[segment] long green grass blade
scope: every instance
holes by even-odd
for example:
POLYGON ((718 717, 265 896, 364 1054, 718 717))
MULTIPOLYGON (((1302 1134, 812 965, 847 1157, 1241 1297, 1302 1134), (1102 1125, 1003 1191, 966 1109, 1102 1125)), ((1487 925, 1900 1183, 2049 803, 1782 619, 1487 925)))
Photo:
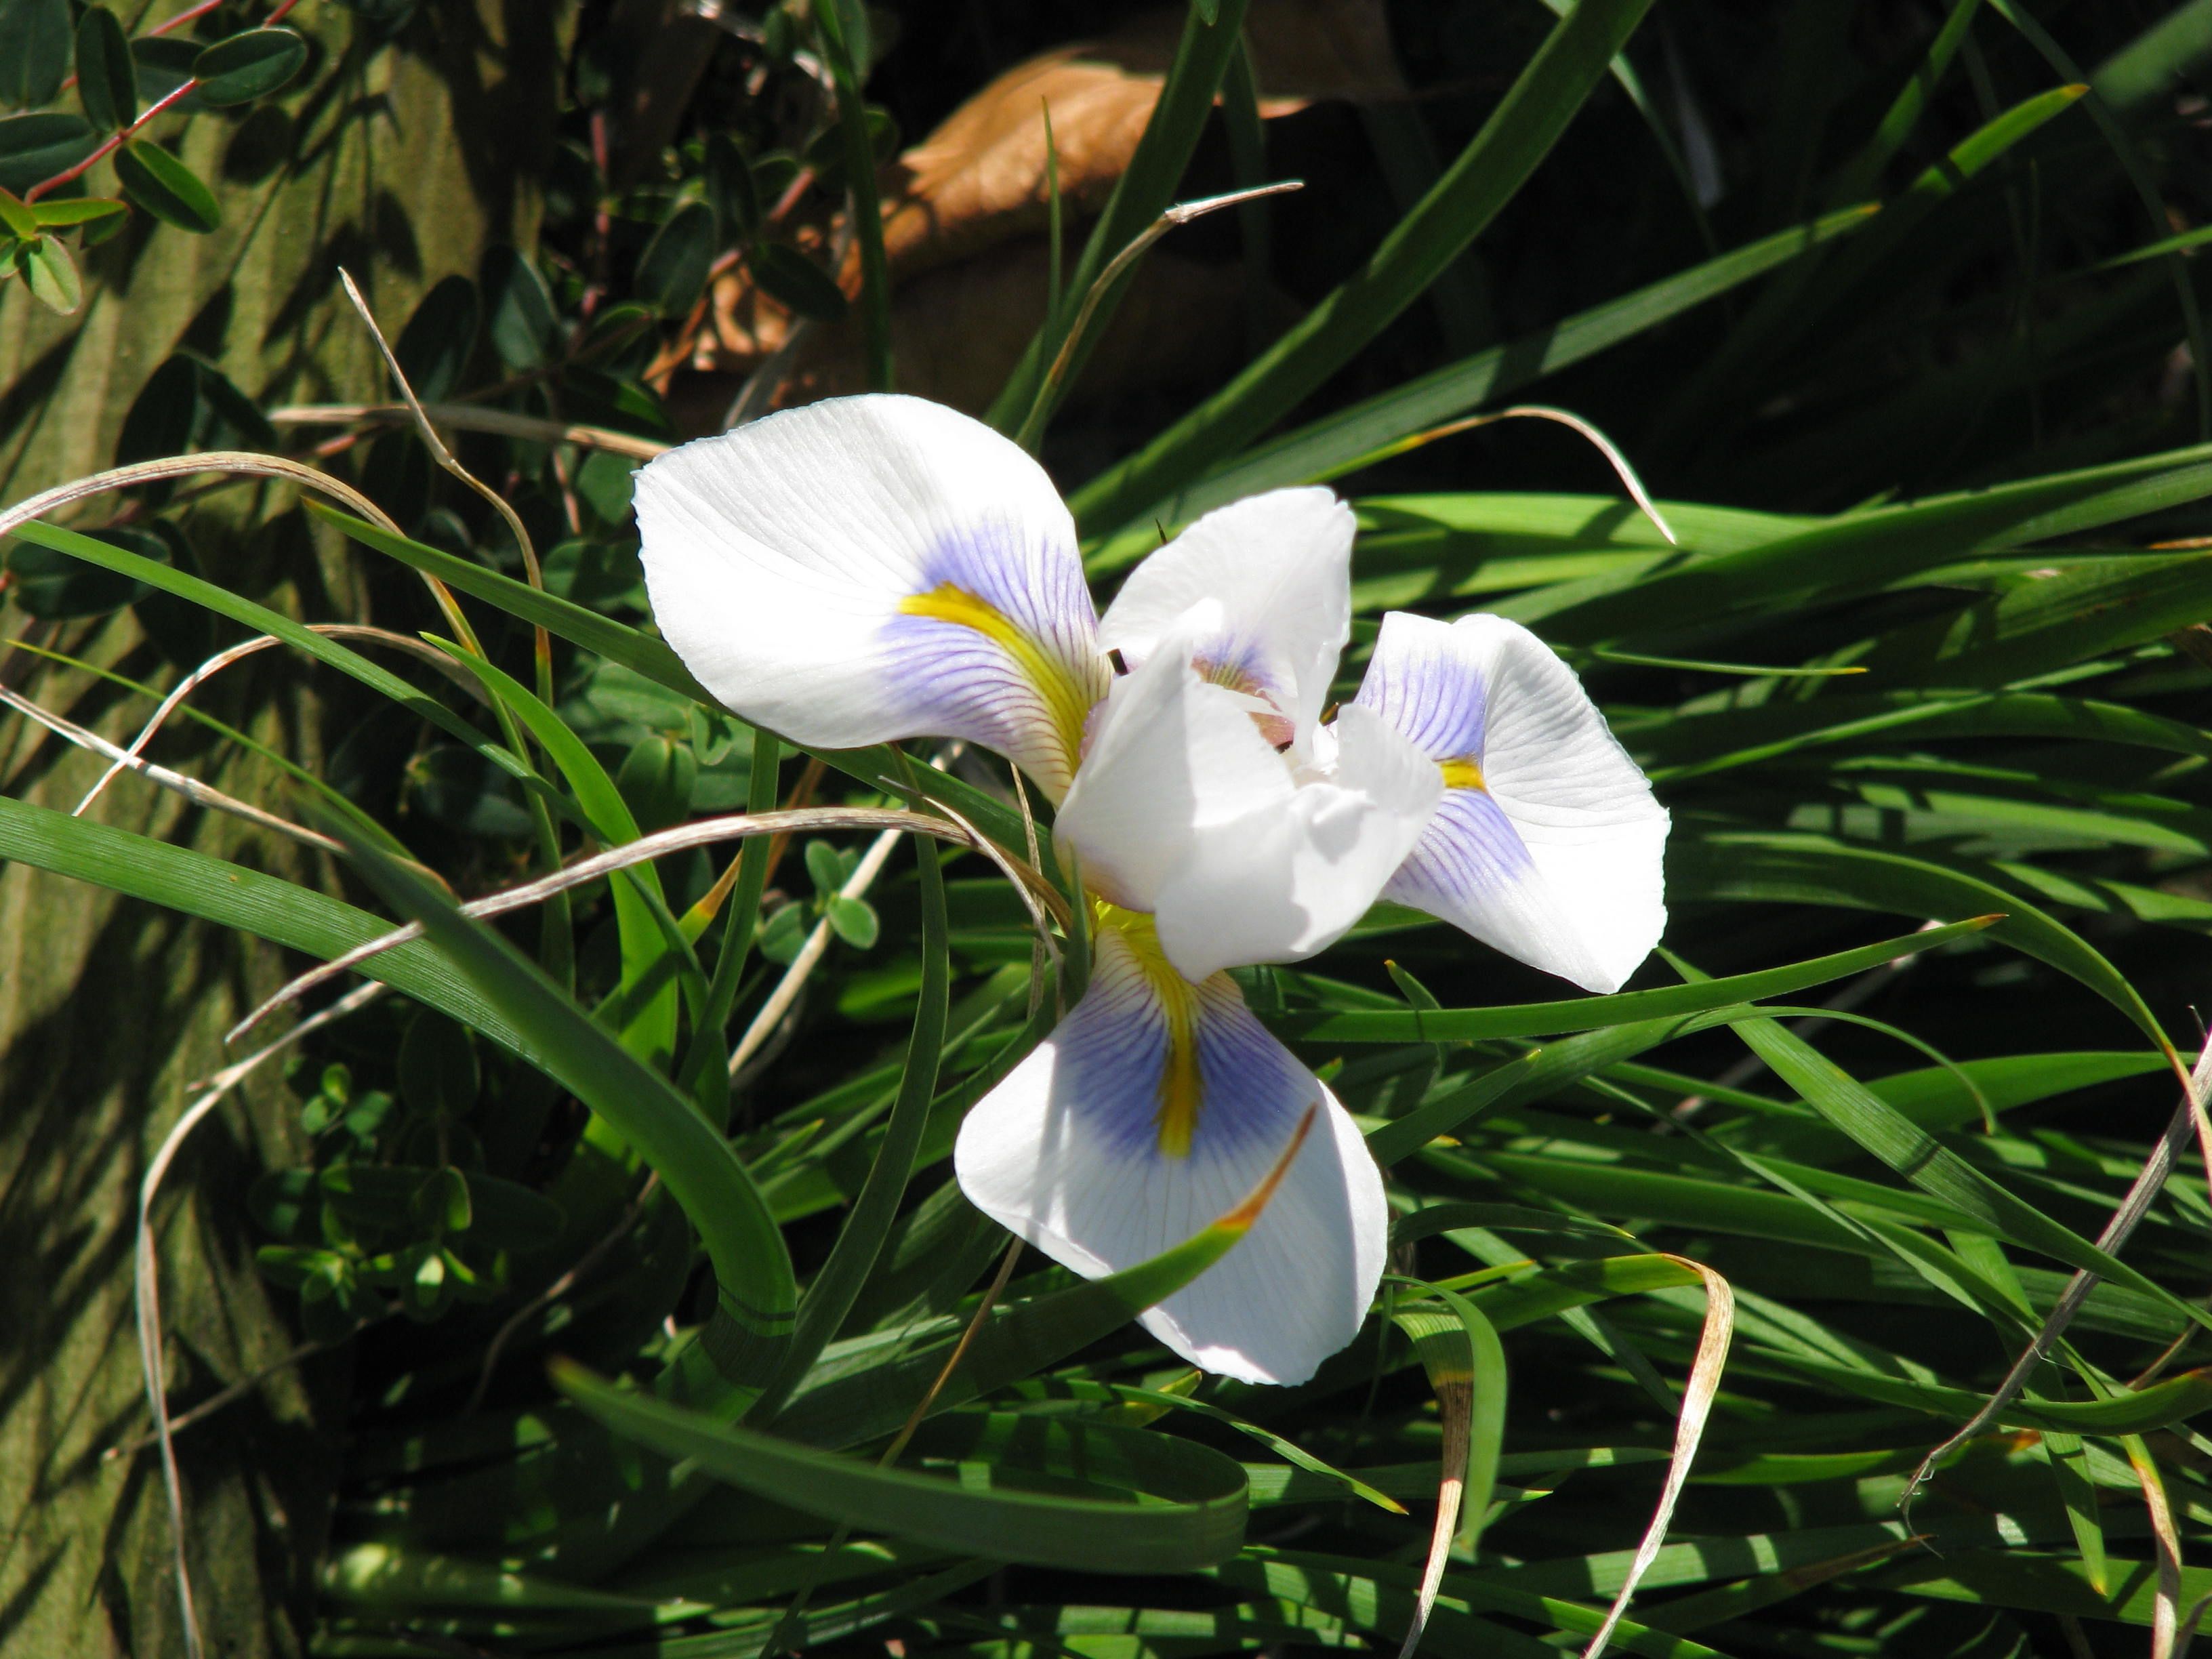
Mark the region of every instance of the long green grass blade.
POLYGON ((1228 386, 1073 495, 1070 503, 1079 525, 1091 532, 1116 527, 1255 438, 1323 382, 1406 307, 1494 218, 1552 148, 1648 9, 1651 0, 1584 0, 1557 27, 1484 125, 1422 203, 1398 224, 1359 273, 1332 293, 1228 386))
POLYGON ((1995 919, 1985 915, 1786 967, 1695 983, 1541 1004, 1510 1005, 1494 1008, 1323 1012, 1280 1017, 1273 1024, 1286 1039, 1318 1042, 1460 1042, 1551 1035, 1705 1012, 1729 1004, 1753 1001, 1838 979, 1992 927, 1995 919))
MULTIPOLYGON (((1747 245, 1571 317, 1537 335, 1483 350, 1259 446, 1127 518, 1138 521, 1127 534, 1112 536, 1088 561, 1096 572, 1127 564, 1155 544, 1154 518, 1170 529, 1218 506, 1266 489, 1340 477, 1415 434, 1466 413, 1486 402, 1633 338, 1865 224, 1875 210, 1856 206, 1747 245)), ((1100 527, 1112 528, 1110 518, 1101 512, 1100 527)))
POLYGON ((719 1287, 717 1318, 704 1339, 720 1369, 740 1388, 756 1392, 767 1382, 791 1334, 797 1294, 789 1253, 766 1204, 728 1144, 666 1080, 641 1064, 497 934, 469 919, 423 877, 362 843, 351 848, 363 876, 398 910, 422 924, 428 934, 513 1026, 528 1032, 547 1070, 594 1111, 657 1170, 703 1241, 719 1287))
POLYGON ((1242 1468, 1217 1452, 1170 1437, 1063 1419, 963 1417, 965 1446, 918 1441, 916 1449, 957 1460, 954 1478, 874 1464, 722 1423, 676 1406, 622 1390, 565 1363, 553 1370, 559 1388, 609 1427, 742 1487, 836 1522, 1003 1560, 1112 1572, 1178 1572, 1233 1558, 1243 1541, 1247 1501, 1242 1468), (1059 1476, 1058 1489, 1027 1490, 1030 1469, 1059 1476), (1121 1500, 1103 1495, 1116 1488, 1130 1494, 1121 1500))

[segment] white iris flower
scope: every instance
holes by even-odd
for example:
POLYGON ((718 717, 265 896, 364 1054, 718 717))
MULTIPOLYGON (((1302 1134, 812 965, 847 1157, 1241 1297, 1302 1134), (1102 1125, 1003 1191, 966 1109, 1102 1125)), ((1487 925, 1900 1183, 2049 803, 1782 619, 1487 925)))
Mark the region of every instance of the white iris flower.
POLYGON ((1279 1160, 1311 1105, 1322 1115, 1249 1235, 1208 1271, 1143 1316, 1148 1329, 1198 1366, 1254 1382, 1299 1382, 1358 1333, 1382 1271, 1389 1221, 1380 1176, 1350 1115, 1247 1009, 1226 968, 1304 959, 1337 940, 1382 895, 1440 916, 1510 954, 1595 990, 1613 990, 1656 942, 1664 918, 1659 864, 1668 819, 1570 670, 1527 630, 1498 617, 1387 615, 1360 693, 1325 726, 1328 691, 1349 631, 1352 514, 1325 489, 1279 489, 1210 513, 1137 568, 1102 619, 1085 586, 1072 519, 1042 469, 1010 441, 948 408, 880 394, 820 403, 677 449, 642 470, 635 492, 647 586, 661 631, 696 676, 736 713, 810 747, 853 747, 924 735, 969 739, 1018 763, 1056 805, 1054 835, 1091 890, 1097 939, 1090 988, 1050 1037, 969 1114, 955 1152, 958 1181, 977 1206, 1074 1271, 1095 1277, 1139 1263, 1194 1235, 1249 1194, 1279 1160))

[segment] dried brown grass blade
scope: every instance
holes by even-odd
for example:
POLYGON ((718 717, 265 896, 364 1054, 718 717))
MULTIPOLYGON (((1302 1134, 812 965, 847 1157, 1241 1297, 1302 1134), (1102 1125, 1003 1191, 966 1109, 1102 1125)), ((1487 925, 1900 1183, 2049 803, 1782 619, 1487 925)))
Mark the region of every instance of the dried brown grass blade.
POLYGON ((1443 1429, 1438 1502, 1413 1615, 1397 1659, 1409 1659, 1419 1644, 1439 1591, 1465 1498, 1466 1472, 1470 1448, 1473 1389, 1471 1378, 1463 1382, 1439 1383, 1435 1389, 1443 1429))
POLYGON ((1408 436, 1335 470, 1332 476, 1357 469, 1454 434, 1511 419, 1537 418, 1569 427, 1597 448, 1605 458, 1632 501, 1671 546, 1680 547, 1680 541, 1622 451, 1596 426, 1571 411, 1547 405, 1516 405, 1462 418, 1408 436))
POLYGON ((1714 1270, 1686 1257, 1670 1257, 1698 1274, 1704 1284, 1708 1305, 1699 1344, 1683 1395, 1668 1474, 1658 1504, 1624 1581, 1600 1629, 1586 1650, 1583 1659, 1599 1659, 1630 1604, 1636 1588, 1657 1556, 1691 1468, 1721 1379, 1733 1331, 1735 1299, 1728 1281, 1714 1270))
POLYGON ((289 821, 190 777, 145 760, 5 687, 0 685, 0 705, 11 708, 73 744, 110 759, 112 767, 136 772, 149 781, 198 805, 234 816, 320 850, 342 853, 343 846, 334 839, 289 821))
POLYGON ((2156 1549, 2155 1583, 2152 1621, 2151 1659, 2174 1659, 2179 1636, 2181 1565, 2179 1541, 2165 1486, 2146 1442, 2139 1436, 2125 1436, 2121 1442, 2141 1487, 2156 1549))
MULTIPOLYGON (((340 266, 338 273, 345 292, 374 339, 427 447, 438 465, 490 505, 506 525, 520 550, 529 586, 543 592, 543 575, 532 539, 512 505, 471 474, 452 453, 429 419, 368 304, 348 270, 340 266)), ((541 623, 532 629, 540 698, 552 702, 550 635, 547 629, 541 623)), ((465 642, 482 654, 472 635, 465 635, 465 642)))
MULTIPOLYGON (((2194 1132, 2203 1139, 2206 1099, 2212 1092, 2212 1036, 2209 1036, 2193 1069, 2187 1074, 2183 1099, 2114 1214, 2095 1242, 2100 1250, 2116 1255, 2139 1224, 2173 1170, 2180 1148, 2194 1132)), ((1989 1399, 1972 1419, 1931 1451, 1917 1469, 1899 1500, 1899 1512, 1909 1519, 1911 1504, 1939 1462, 1951 1451, 1986 1431, 2000 1413, 2018 1395, 2071 1322, 2099 1280, 2098 1275, 2077 1269, 2035 1335, 1989 1399)))
MULTIPOLYGON (((245 658, 283 643, 275 635, 264 635, 242 641, 206 659, 166 696, 134 739, 72 811, 72 816, 82 816, 116 776, 126 770, 185 698, 218 672, 245 658)), ((428 664, 481 702, 489 703, 483 684, 446 654, 422 640, 367 624, 322 623, 307 625, 310 630, 328 636, 381 644, 411 654, 428 664)))
POLYGON ((152 1209, 161 1184, 188 1135, 212 1112, 228 1093, 263 1063, 312 1031, 358 1009, 381 992, 382 986, 364 986, 260 1050, 216 1073, 165 1137, 140 1184, 134 1255, 135 1317, 143 1377, 153 1419, 172 1526, 173 1554, 187 1659, 198 1659, 206 1651, 197 1616, 185 1549, 185 1504, 167 1407, 152 1209))
MULTIPOLYGON (((597 427, 550 420, 498 409, 461 404, 432 402, 419 405, 423 415, 432 422, 451 428, 604 451, 642 461, 653 459, 672 446, 654 440, 597 427)), ((325 404, 283 406, 269 412, 268 419, 276 426, 349 426, 398 424, 413 420, 414 410, 408 404, 325 404)))
MULTIPOLYGON (((899 809, 839 807, 720 816, 680 825, 578 860, 550 876, 462 905, 463 914, 479 918, 518 910, 614 872, 667 854, 763 834, 857 829, 928 834, 958 845, 973 847, 972 831, 944 817, 899 809)), ((421 926, 410 923, 362 944, 291 981, 240 1022, 226 1037, 234 1042, 280 1006, 377 954, 422 936, 421 926)), ((1019 876, 1018 889, 1036 926, 1046 927, 1048 908, 1065 905, 1042 875, 998 849, 994 860, 1019 876)))

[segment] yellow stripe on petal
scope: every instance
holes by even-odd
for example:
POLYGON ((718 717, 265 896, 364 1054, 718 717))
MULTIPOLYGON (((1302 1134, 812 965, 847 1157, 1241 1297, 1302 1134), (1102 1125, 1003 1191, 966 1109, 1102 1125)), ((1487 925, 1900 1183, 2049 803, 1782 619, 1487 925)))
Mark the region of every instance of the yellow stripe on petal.
POLYGON ((1160 1150, 1168 1156, 1183 1158, 1190 1153, 1202 1102, 1203 1085, 1196 1031, 1199 1012, 1198 989, 1170 965, 1158 942, 1152 915, 1123 908, 1103 901, 1094 901, 1093 915, 1099 928, 1112 930, 1122 939, 1158 1001, 1164 1021, 1166 1046, 1158 1091, 1158 1103, 1154 1120, 1160 1150))
POLYGON ((1469 788, 1486 791, 1486 784, 1479 763, 1472 758, 1461 757, 1439 763, 1439 769, 1446 788, 1469 788))
POLYGON ((901 613, 968 628, 983 635, 1004 650, 1039 694, 1062 749, 1066 772, 1071 777, 1080 753, 1083 729, 1092 702, 1066 665, 1041 646, 1036 639, 995 605, 957 585, 946 581, 923 593, 912 595, 900 601, 901 613))

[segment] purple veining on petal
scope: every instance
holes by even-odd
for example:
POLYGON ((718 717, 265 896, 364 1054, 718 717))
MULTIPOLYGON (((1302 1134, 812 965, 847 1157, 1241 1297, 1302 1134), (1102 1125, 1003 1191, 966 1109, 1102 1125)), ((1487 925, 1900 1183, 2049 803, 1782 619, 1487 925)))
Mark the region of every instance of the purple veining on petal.
POLYGON ((1408 630, 1391 629, 1386 622, 1383 635, 1355 701, 1385 719, 1432 759, 1480 759, 1484 748, 1487 698, 1483 680, 1458 655, 1443 647, 1443 635, 1434 644, 1414 641, 1408 630))
MULTIPOLYGON (((1169 1039, 1167 1018, 1142 969, 1103 932, 1092 985, 1054 1033, 1055 1098, 1087 1121, 1091 1133, 1118 1158, 1164 1160, 1157 1121, 1169 1039)), ((1232 982, 1222 977, 1200 987, 1195 1032, 1203 1095, 1188 1158, 1195 1164, 1236 1159, 1248 1152, 1255 1135, 1273 1145, 1284 1143, 1319 1091, 1314 1077, 1252 1016, 1232 982)))
POLYGON ((1062 558, 1024 550, 1025 527, 1005 519, 985 519, 962 538, 945 539, 923 562, 924 588, 950 584, 988 603, 1050 654, 1073 665, 1088 661, 1097 654, 1096 608, 1073 549, 1062 558))
MULTIPOLYGON (((1002 643, 975 627, 935 617, 901 614, 886 620, 880 635, 884 649, 881 667, 939 734, 970 738, 1015 758, 1047 781, 1065 787, 1067 769, 1048 692, 1002 643)), ((1028 528, 1010 519, 986 516, 959 538, 945 539, 924 561, 916 597, 948 588, 988 607, 1027 640, 1042 659, 1066 670, 1072 696, 1095 698, 1105 689, 1096 639, 1096 611, 1072 549, 1065 556, 1027 544, 1028 528)))
POLYGON ((1384 898, 1430 911, 1443 906, 1448 913, 1466 908, 1468 896, 1486 888, 1521 880, 1534 866, 1529 853, 1505 813, 1486 791, 1471 788, 1448 789, 1412 852, 1384 889, 1384 898))

